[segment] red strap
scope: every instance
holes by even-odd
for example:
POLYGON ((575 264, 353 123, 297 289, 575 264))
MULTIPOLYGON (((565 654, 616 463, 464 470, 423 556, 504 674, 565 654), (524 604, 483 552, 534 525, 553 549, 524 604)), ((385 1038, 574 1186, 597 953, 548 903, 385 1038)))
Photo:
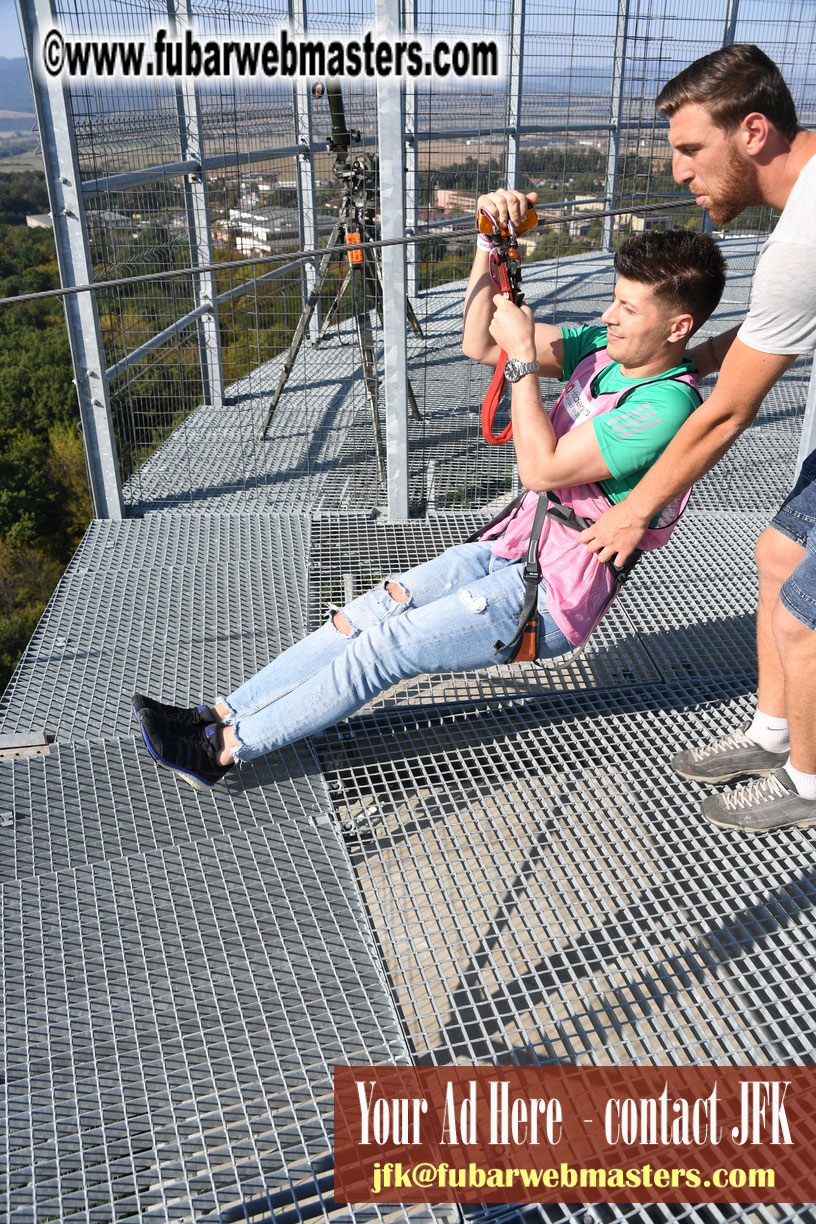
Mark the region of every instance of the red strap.
MULTIPOLYGON (((481 418, 483 436, 488 443, 496 446, 504 444, 512 438, 512 420, 507 424, 500 434, 493 434, 493 424, 506 384, 504 372, 508 354, 502 349, 495 371, 482 405, 481 418)), ((507 300, 514 302, 515 296, 505 261, 497 265, 497 275, 499 291, 507 300)))
POLYGON ((482 432, 485 439, 489 444, 498 446, 508 442, 512 436, 512 421, 508 422, 504 429, 498 434, 494 434, 493 425, 498 408, 506 383, 504 372, 508 354, 502 350, 492 379, 482 404, 481 415, 482 432))
MULTIPOLYGON (((504 372, 508 354, 502 350, 492 379, 482 405, 481 416, 482 431, 485 439, 490 445, 501 445, 511 440, 512 432, 512 421, 497 435, 493 433, 493 423, 506 383, 504 372)), ((516 299, 507 264, 507 255, 505 250, 504 257, 496 261, 496 272, 493 271, 494 258, 491 252, 491 274, 498 285, 500 294, 513 303, 516 299)), ((530 207, 524 220, 514 229, 509 226, 509 232, 513 240, 513 258, 518 259, 515 237, 537 223, 538 219, 534 209, 530 207)), ((497 219, 487 210, 479 209, 477 213, 477 225, 480 233, 489 234, 500 228, 497 219)), ((508 230, 501 230, 506 239, 508 230)))

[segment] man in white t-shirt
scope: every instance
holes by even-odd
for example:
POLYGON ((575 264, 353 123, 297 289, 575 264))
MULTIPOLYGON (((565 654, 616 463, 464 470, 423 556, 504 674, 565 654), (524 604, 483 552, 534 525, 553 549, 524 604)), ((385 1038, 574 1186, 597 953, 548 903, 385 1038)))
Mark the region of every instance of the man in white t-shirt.
MULTIPOLYGON (((657 99, 658 110, 668 117, 675 181, 687 185, 715 222, 725 224, 749 205, 766 204, 783 212, 762 252, 753 279, 749 312, 743 324, 691 350, 701 376, 721 368, 717 386, 627 498, 606 512, 581 538, 603 560, 626 561, 654 514, 713 466, 754 418, 766 393, 799 354, 816 350, 816 134, 799 127, 792 97, 776 65, 756 46, 737 43, 695 61, 664 87, 657 99)), ((757 544, 760 590, 757 623, 759 682, 757 709, 753 720, 722 739, 681 752, 673 760, 680 776, 714 784, 745 776, 761 779, 709 797, 702 809, 718 825, 754 832, 816 824, 816 452, 805 462, 799 482, 757 544)))

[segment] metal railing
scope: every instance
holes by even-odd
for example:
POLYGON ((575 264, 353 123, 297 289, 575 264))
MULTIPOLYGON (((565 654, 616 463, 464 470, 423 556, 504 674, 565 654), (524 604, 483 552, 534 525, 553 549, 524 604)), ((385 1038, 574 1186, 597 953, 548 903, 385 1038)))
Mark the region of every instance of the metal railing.
MULTIPOLYGON (((205 90, 192 80, 70 85, 34 74, 35 95, 63 286, 94 286, 66 296, 66 312, 96 515, 113 518, 141 510, 145 499, 137 477, 143 463, 202 408, 223 427, 238 404, 253 405, 267 396, 271 365, 285 349, 315 281, 318 260, 336 218, 339 187, 326 146, 330 126, 327 108, 314 100, 306 83, 233 81, 205 90), (257 260, 249 270, 240 255, 257 260)), ((379 153, 382 236, 418 240, 384 246, 381 257, 386 286, 381 333, 387 487, 376 496, 396 519, 413 509, 405 389, 408 367, 434 361, 432 337, 418 355, 405 335, 406 294, 422 317, 430 285, 463 277, 468 265, 454 238, 427 239, 482 192, 509 180, 537 184, 547 225, 536 256, 551 260, 556 297, 562 258, 580 251, 610 251, 638 211, 669 198, 672 188, 663 124, 656 121, 652 101, 662 82, 695 56, 734 38, 760 42, 787 73, 805 123, 816 112, 816 80, 809 52, 813 23, 779 3, 724 0, 717 11, 694 2, 679 17, 667 0, 615 0, 563 9, 544 0, 512 0, 506 8, 459 20, 508 42, 507 77, 500 85, 453 90, 420 81, 397 91, 365 81, 343 88, 350 127, 360 129, 359 149, 379 153)), ((382 0, 342 15, 296 0, 258 16, 256 6, 238 0, 223 9, 187 0, 131 0, 116 7, 121 33, 145 33, 158 22, 180 31, 201 20, 212 30, 246 37, 282 24, 315 37, 373 29, 384 38, 403 32, 449 35, 458 23, 418 4, 382 0)), ((29 62, 35 64, 44 31, 54 23, 75 36, 92 37, 110 30, 110 17, 92 1, 20 0, 29 62)), ((243 485, 255 490, 275 477, 268 464, 247 464, 243 485)), ((194 499, 197 475, 188 464, 178 493, 194 499)), ((317 340, 325 295, 310 326, 309 341, 317 340)), ((768 230, 768 211, 748 223, 756 231, 768 230)))

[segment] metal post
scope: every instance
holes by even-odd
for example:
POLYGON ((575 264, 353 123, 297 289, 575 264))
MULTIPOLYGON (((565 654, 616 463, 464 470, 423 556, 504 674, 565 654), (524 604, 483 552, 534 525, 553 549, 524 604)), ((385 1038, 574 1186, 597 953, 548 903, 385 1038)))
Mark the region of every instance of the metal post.
POLYGON ((724 34, 723 37, 723 46, 730 46, 735 42, 736 25, 738 17, 739 0, 727 0, 727 5, 724 34))
MULTIPOLYGON (((388 515, 391 520, 407 519, 409 510, 408 445, 406 302, 407 279, 404 245, 382 248, 382 275, 387 291, 383 296, 384 362, 388 515)), ((380 149, 380 205, 382 236, 383 240, 403 238, 405 228, 405 185, 402 92, 398 83, 380 77, 377 82, 377 106, 380 149)), ((400 35, 399 0, 376 0, 375 13, 377 39, 397 40, 400 35)))
MULTIPOLYGON (((38 70, 43 34, 58 22, 50 0, 20 0, 26 55, 30 71, 43 155, 61 284, 65 287, 93 283, 93 274, 80 181, 80 174, 69 97, 61 80, 47 76, 38 70)), ((118 461, 95 292, 67 295, 63 300, 77 392, 94 513, 97 518, 122 519, 124 511, 118 461)))
MULTIPOLYGON (((629 0, 619 0, 618 13, 614 50, 612 89, 610 103, 610 129, 607 148, 607 163, 605 187, 605 210, 615 209, 617 198, 620 127, 622 112, 623 88, 623 78, 625 61, 629 10, 629 0)), ((610 216, 603 219, 602 226, 601 249, 608 252, 612 250, 614 225, 614 218, 610 216)))
POLYGON ((523 50, 525 15, 525 0, 512 0, 510 37, 509 42, 509 67, 506 120, 507 142, 506 169, 506 182, 509 187, 516 186, 518 171, 518 158, 520 143, 521 113, 521 86, 523 66, 523 50))
MULTIPOLYGON (((301 250, 314 250, 317 246, 316 196, 312 142, 311 82, 299 77, 293 85, 293 107, 295 138, 299 149, 296 160, 299 236, 301 250)), ((307 17, 305 0, 289 0, 289 16, 294 32, 299 35, 305 35, 307 31, 307 17)), ((304 309, 314 287, 317 275, 318 259, 302 261, 302 292, 304 309)), ((320 327, 320 304, 318 301, 309 323, 309 339, 314 342, 317 338, 320 327)))
MULTIPOLYGON (((203 163, 202 130, 197 84, 193 78, 185 77, 176 83, 176 96, 179 126, 181 158, 197 161, 199 169, 184 176, 184 193, 192 267, 205 267, 213 265, 213 255, 206 175, 203 163)), ((214 272, 204 272, 192 278, 196 307, 207 307, 197 326, 204 402, 222 408, 224 400, 224 380, 214 272)), ((192 19, 189 0, 166 0, 169 23, 173 34, 190 26, 192 19)))
MULTIPOLYGON (((405 168, 405 195, 406 235, 417 235, 419 226, 418 199, 418 156, 416 90, 415 78, 410 77, 406 83, 404 96, 405 168)), ((419 291, 418 274, 418 249, 416 243, 406 246, 407 290, 410 297, 415 298, 419 291)), ((404 0, 405 36, 413 34, 416 28, 416 0, 404 0)))
POLYGON ((798 479, 803 463, 809 454, 816 449, 816 360, 814 360, 810 378, 805 410, 803 419, 799 450, 794 480, 798 479))
MULTIPOLYGON (((728 46, 734 43, 739 4, 739 0, 727 0, 725 21, 722 46, 728 46)), ((702 232, 709 234, 713 234, 713 221, 708 211, 704 211, 702 225, 702 232)))

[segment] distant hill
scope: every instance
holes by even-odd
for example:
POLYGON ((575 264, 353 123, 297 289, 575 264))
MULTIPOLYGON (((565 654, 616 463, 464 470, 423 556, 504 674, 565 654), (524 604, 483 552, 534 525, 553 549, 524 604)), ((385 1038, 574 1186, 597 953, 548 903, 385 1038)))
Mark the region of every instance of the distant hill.
POLYGON ((0 57, 0 110, 9 110, 34 114, 34 103, 25 59, 22 57, 11 59, 0 57))

